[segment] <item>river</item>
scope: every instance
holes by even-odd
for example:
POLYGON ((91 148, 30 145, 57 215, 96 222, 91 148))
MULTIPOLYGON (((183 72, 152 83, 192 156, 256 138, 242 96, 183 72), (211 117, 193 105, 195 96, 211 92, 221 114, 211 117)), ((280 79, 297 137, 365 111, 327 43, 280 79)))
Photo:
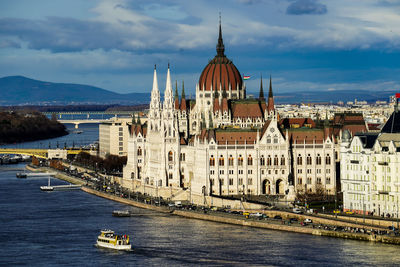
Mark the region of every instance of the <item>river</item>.
MULTIPOLYGON (((188 219, 176 216, 160 214, 128 206, 91 195, 79 190, 67 191, 41 192, 39 186, 47 184, 47 178, 37 178, 17 179, 15 173, 24 168, 24 164, 0 166, 0 234, 2 245, 0 252, 0 265, 5 266, 27 265, 32 266, 110 266, 114 265, 149 266, 192 266, 196 265, 217 266, 242 266, 246 265, 261 266, 347 266, 351 265, 370 266, 396 265, 400 261, 399 246, 397 246, 274 231, 188 219), (109 228, 131 236, 133 244, 133 252, 115 252, 96 248, 94 245, 100 229, 109 228), (113 218, 111 214, 114 209, 129 209, 137 215, 129 218, 113 218)), ((64 181, 52 179, 52 185, 65 184, 64 181)), ((89 138, 95 137, 87 133, 89 138)))

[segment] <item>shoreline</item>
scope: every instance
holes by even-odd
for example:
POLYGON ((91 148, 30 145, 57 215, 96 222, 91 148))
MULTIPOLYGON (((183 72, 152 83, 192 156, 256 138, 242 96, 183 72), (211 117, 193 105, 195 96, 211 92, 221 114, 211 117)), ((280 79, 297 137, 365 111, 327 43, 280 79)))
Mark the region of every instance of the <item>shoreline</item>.
MULTIPOLYGON (((347 239, 363 241, 369 241, 396 245, 400 245, 400 237, 385 235, 367 234, 346 232, 311 228, 308 227, 274 223, 264 221, 241 218, 229 217, 216 214, 202 213, 177 209, 170 209, 164 206, 157 206, 140 202, 130 199, 123 198, 118 196, 95 190, 85 185, 87 182, 67 175, 57 170, 56 173, 55 178, 75 184, 82 185, 81 190, 85 192, 93 195, 139 208, 147 209, 163 213, 166 213, 186 218, 202 220, 235 225, 260 228, 272 230, 276 230, 295 233, 312 235, 347 239)), ((385 229, 381 227, 373 227, 351 223, 341 222, 353 226, 351 227, 385 229)), ((26 168, 31 171, 35 172, 43 170, 49 170, 49 168, 43 168, 43 167, 36 169, 26 164, 26 168)), ((284 215, 286 212, 272 211, 271 214, 278 213, 284 215)))

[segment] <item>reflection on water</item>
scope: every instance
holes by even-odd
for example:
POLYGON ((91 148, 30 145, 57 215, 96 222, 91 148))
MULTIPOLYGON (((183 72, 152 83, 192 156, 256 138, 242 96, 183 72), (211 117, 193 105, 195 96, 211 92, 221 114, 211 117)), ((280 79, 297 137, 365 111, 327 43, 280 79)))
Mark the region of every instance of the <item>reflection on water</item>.
MULTIPOLYGON (((362 266, 393 265, 400 260, 397 246, 313 236, 222 224, 178 217, 173 215, 155 216, 153 212, 123 205, 78 191, 41 192, 38 187, 47 183, 47 178, 37 179, 15 179, 16 171, 12 169, 23 165, 10 165, 10 171, 4 166, 0 173, 0 234, 4 243, 0 252, 0 263, 6 266, 22 264, 48 266, 79 266, 83 265, 100 266, 120 265, 145 266, 153 265, 172 266, 192 266, 196 265, 239 266, 255 265, 262 266, 322 266, 341 266, 358 265, 362 266), (128 234, 132 237, 133 252, 121 252, 99 249, 94 246, 99 231, 104 228, 109 228, 121 233, 128 234), (119 218, 111 216, 114 209, 129 209, 140 216, 119 218)), ((65 184, 65 182, 53 179, 53 184, 65 184)))

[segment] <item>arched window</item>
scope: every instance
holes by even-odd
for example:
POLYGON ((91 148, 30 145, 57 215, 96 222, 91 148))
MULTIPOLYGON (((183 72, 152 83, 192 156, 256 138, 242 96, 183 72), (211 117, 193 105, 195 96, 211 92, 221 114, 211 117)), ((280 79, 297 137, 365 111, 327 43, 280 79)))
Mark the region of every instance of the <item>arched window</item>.
POLYGON ((317 154, 316 161, 316 165, 321 165, 321 158, 320 154, 317 154))
POLYGON ((297 158, 297 165, 302 165, 302 156, 299 154, 297 158))
POLYGON ((276 155, 275 154, 274 161, 274 165, 277 166, 278 166, 279 162, 278 156, 276 155))
POLYGON ((326 165, 330 165, 331 163, 331 158, 329 154, 327 154, 326 159, 326 165))
POLYGON ((265 166, 265 159, 263 154, 260 159, 260 164, 261 166, 265 166))
POLYGON ((229 166, 233 166, 234 164, 234 159, 231 154, 228 160, 228 162, 229 166))
POLYGON ((238 166, 243 166, 243 159, 242 155, 239 155, 238 162, 238 166))
POLYGON ((248 157, 247 163, 248 165, 252 165, 253 164, 253 160, 250 154, 248 157))
POLYGON ((215 166, 215 160, 213 156, 214 155, 211 155, 210 160, 210 166, 215 166))
POLYGON ((283 154, 281 157, 281 166, 284 166, 285 164, 285 158, 283 154))
POLYGON ((140 156, 142 155, 142 151, 141 147, 138 147, 137 151, 137 155, 140 156))
POLYGON ((171 162, 173 161, 173 152, 171 151, 169 151, 168 156, 168 161, 171 162))
POLYGON ((224 166, 224 157, 221 155, 219 159, 219 166, 224 166))
POLYGON ((268 155, 267 160, 267 166, 271 166, 272 164, 272 160, 270 155, 268 155))
POLYGON ((307 163, 307 165, 312 165, 312 159, 310 154, 308 154, 306 159, 307 163))

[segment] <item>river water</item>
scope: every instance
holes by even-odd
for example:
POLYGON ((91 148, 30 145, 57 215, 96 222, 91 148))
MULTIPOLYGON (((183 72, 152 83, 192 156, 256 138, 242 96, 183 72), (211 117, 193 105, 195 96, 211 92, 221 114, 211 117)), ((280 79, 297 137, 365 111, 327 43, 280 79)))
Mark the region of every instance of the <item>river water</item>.
MULTIPOLYGON (((0 265, 5 266, 27 265, 32 266, 159 266, 248 266, 348 266, 352 265, 369 266, 390 266, 400 263, 400 255, 398 246, 314 236, 229 225, 183 218, 177 216, 160 214, 114 202, 88 194, 80 190, 68 191, 42 192, 38 187, 47 184, 47 178, 37 178, 17 179, 15 173, 24 168, 24 164, 0 166, 0 234, 2 245, 0 251, 0 265), (115 252, 94 247, 99 230, 107 228, 132 236, 133 252, 115 252), (116 218, 111 215, 114 209, 129 209, 137 215, 129 218, 116 218)), ((52 179, 51 184, 65 184, 64 181, 52 179)))

